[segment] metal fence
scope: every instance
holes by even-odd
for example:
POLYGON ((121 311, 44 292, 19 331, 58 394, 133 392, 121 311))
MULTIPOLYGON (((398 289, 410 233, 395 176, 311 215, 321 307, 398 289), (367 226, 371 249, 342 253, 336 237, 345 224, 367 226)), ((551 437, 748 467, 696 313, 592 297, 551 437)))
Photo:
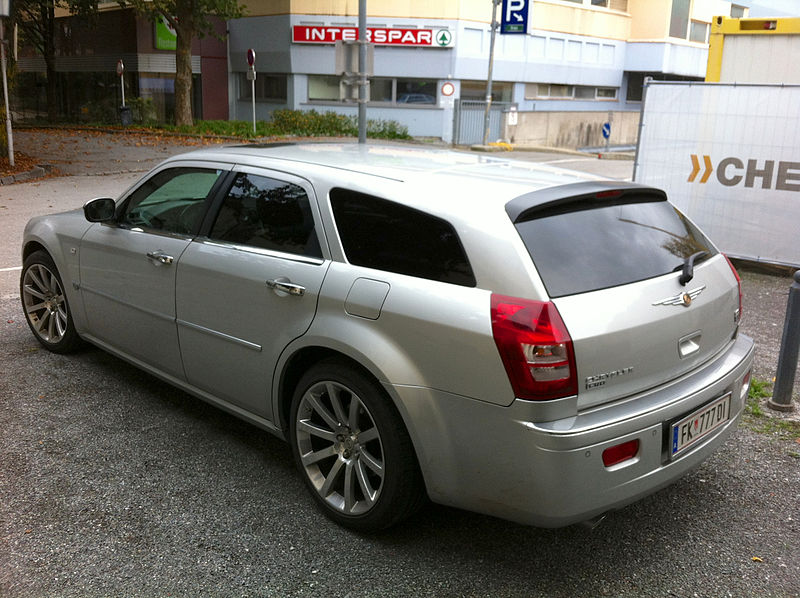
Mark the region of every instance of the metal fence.
MULTIPOLYGON (((454 143, 458 145, 469 145, 482 143, 484 134, 485 107, 487 102, 479 100, 462 100, 456 101, 456 110, 454 124, 454 143)), ((490 142, 497 141, 501 136, 502 113, 510 107, 511 103, 493 101, 490 108, 489 129, 489 135, 488 139, 490 142)))

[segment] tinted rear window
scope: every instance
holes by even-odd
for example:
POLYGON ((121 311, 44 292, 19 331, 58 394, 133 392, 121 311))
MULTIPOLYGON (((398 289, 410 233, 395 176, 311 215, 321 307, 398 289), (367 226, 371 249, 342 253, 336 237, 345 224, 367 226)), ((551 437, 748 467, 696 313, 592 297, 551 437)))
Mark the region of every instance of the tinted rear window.
POLYGON ((331 189, 330 196, 335 221, 346 257, 351 264, 464 286, 475 287, 475 279, 457 233, 449 222, 435 216, 386 200, 362 193, 340 189, 331 189))
POLYGON ((649 201, 587 208, 583 204, 573 209, 566 207, 556 211, 533 213, 529 219, 515 224, 551 297, 559 297, 627 284, 666 274, 682 267, 685 258, 702 250, 710 253, 704 259, 716 253, 707 238, 673 206, 665 201, 649 201))

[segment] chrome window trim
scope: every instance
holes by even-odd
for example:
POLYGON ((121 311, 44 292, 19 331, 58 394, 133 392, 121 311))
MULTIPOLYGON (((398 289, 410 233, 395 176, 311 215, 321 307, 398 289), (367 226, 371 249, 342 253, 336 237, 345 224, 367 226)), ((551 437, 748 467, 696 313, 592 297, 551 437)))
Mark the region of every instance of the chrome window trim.
POLYGON ((222 242, 205 237, 195 239, 194 242, 200 244, 213 246, 226 249, 281 259, 289 261, 314 265, 322 265, 328 260, 325 258, 319 258, 295 254, 291 254, 247 245, 228 243, 222 242))

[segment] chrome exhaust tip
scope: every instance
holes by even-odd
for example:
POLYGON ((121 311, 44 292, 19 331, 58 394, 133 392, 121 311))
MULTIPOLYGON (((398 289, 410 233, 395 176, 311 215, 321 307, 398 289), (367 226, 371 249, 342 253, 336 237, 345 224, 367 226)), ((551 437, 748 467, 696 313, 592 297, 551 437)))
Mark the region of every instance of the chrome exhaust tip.
POLYGON ((608 515, 608 512, 606 512, 587 520, 581 522, 580 524, 590 530, 593 530, 599 526, 608 515))

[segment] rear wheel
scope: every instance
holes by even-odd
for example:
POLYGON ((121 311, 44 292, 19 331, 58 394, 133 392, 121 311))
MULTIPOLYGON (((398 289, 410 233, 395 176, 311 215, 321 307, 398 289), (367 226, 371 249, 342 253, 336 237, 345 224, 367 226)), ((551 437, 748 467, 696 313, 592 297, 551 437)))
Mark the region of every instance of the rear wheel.
POLYGON ((402 420, 386 394, 375 382, 347 363, 339 360, 327 360, 311 368, 300 380, 293 398, 290 425, 290 440, 297 465, 316 502, 326 515, 341 525, 363 532, 377 531, 398 523, 416 510, 424 500, 424 486, 411 442, 402 420))
POLYGON ((20 292, 22 305, 28 324, 37 340, 50 351, 58 353, 66 353, 74 350, 82 343, 76 332, 62 281, 52 258, 45 251, 37 251, 25 258, 20 283, 20 292))

